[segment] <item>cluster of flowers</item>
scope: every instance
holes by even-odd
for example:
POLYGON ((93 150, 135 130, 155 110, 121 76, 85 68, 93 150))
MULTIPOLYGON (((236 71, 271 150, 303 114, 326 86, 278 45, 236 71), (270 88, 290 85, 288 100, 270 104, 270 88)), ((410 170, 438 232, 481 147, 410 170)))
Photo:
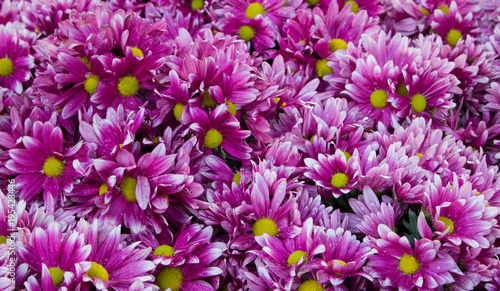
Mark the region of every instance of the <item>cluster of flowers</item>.
POLYGON ((10 207, 7 197, 0 192, 0 290, 365 290, 369 289, 442 290, 500 289, 500 226, 500 2, 493 0, 390 0, 108 0, 3 0, 0 15, 0 186, 5 193, 10 182, 15 181, 17 224, 15 281, 7 276, 11 258, 7 242, 13 233, 7 222, 10 207))

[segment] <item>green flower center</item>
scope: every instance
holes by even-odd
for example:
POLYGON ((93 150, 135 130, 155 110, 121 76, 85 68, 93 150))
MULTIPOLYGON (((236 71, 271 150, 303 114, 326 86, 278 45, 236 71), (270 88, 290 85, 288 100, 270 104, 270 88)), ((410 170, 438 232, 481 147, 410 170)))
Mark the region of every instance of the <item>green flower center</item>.
POLYGON ((137 202, 136 195, 136 189, 137 179, 128 176, 124 176, 119 186, 120 190, 122 191, 122 195, 126 198, 127 201, 132 202, 137 202))
POLYGON ((425 110, 427 106, 427 102, 425 98, 422 94, 417 94, 413 96, 410 102, 410 103, 412 107, 416 113, 420 113, 424 111, 425 110))
POLYGON ((89 69, 90 69, 90 63, 86 57, 82 57, 78 59, 83 62, 85 64, 86 64, 89 69))
POLYGON ((237 172, 233 177, 232 181, 235 182, 239 187, 241 180, 241 172, 237 172))
POLYGON ((265 13, 265 11, 261 3, 254 2, 256 3, 251 3, 247 8, 245 12, 245 17, 249 19, 252 19, 259 14, 264 15, 265 13))
POLYGON ((133 56, 140 57, 144 57, 144 55, 141 49, 140 49, 136 47, 131 47, 132 53, 133 51, 133 56))
POLYGON ((357 13, 359 9, 359 5, 354 1, 349 0, 344 3, 344 7, 345 6, 350 3, 351 3, 351 12, 356 13, 357 13))
POLYGON ((107 193, 109 191, 108 186, 106 183, 104 183, 100 186, 99 191, 99 195, 101 195, 107 193))
POLYGON ((86 273, 91 279, 97 278, 101 279, 103 281, 108 281, 109 279, 109 275, 106 269, 101 265, 97 263, 93 262, 92 263, 91 267, 86 273))
POLYGON ((183 275, 181 270, 177 267, 166 267, 161 271, 160 271, 156 277, 155 284, 163 291, 168 289, 169 288, 173 291, 178 291, 183 281, 183 275))
POLYGON ((176 103, 173 110, 174 117, 177 119, 175 120, 179 120, 182 114, 185 107, 185 105, 180 103, 176 103))
POLYGON ((174 248, 168 245, 160 245, 160 246, 156 248, 154 252, 154 256, 163 255, 161 256, 172 257, 175 253, 175 252, 174 248))
POLYGON ((127 76, 120 78, 117 87, 118 92, 123 96, 127 97, 134 96, 137 92, 139 89, 139 84, 137 78, 134 76, 127 76))
POLYGON ((445 228, 443 229, 446 230, 449 226, 449 230, 448 234, 452 234, 454 230, 454 226, 453 221, 446 217, 439 217, 438 221, 443 222, 445 224, 445 228))
POLYGON ((399 96, 407 97, 408 95, 408 91, 404 83, 400 83, 402 84, 399 84, 397 88, 397 92, 399 96))
POLYGON ((93 94, 97 91, 96 90, 99 80, 98 76, 93 75, 89 75, 84 82, 84 88, 88 93, 92 95, 93 94))
POLYGON ((345 262, 341 260, 336 259, 335 261, 339 262, 340 263, 342 267, 346 265, 346 262, 345 262))
POLYGON ((347 161, 352 157, 351 154, 350 155, 347 151, 343 151, 344 154, 346 158, 346 162, 347 161))
POLYGON ((63 162, 53 157, 49 157, 44 163, 43 167, 43 171, 45 175, 55 178, 62 174, 64 167, 64 166, 63 162))
POLYGON ((386 108, 387 104, 388 93, 382 90, 376 90, 371 94, 370 99, 370 101, 373 106, 374 107, 380 109, 386 108))
POLYGON ((449 9, 448 7, 443 5, 442 7, 441 5, 438 9, 442 11, 448 16, 449 16, 449 9))
POLYGON ((0 244, 6 244, 7 239, 6 236, 0 236, 0 244))
POLYGON ((420 266, 417 260, 414 256, 406 254, 404 254, 400 261, 399 266, 401 271, 408 275, 410 275, 416 272, 420 267, 420 266))
MULTIPOLYGON (((301 250, 297 250, 290 254, 289 258, 287 260, 288 265, 291 266, 292 266, 300 261, 300 259, 306 256, 306 252, 305 252, 301 250)), ((303 262, 305 262, 305 257, 304 260, 303 262)))
POLYGON ((346 174, 342 173, 337 173, 333 175, 331 179, 331 185, 337 188, 342 188, 346 186, 348 182, 348 177, 346 174))
POLYGON ((318 4, 319 2, 319 0, 303 0, 310 5, 312 7, 318 4))
POLYGON ((329 48, 331 52, 335 52, 335 51, 340 49, 342 50, 346 50, 347 48, 347 43, 342 39, 332 39, 329 43, 329 48))
POLYGON ((51 267, 53 268, 49 268, 48 270, 52 278, 54 285, 54 287, 56 287, 63 282, 63 278, 64 271, 57 267, 51 267))
POLYGON ((212 128, 213 129, 208 130, 205 137, 204 138, 204 146, 210 149, 214 149, 218 147, 223 141, 223 137, 221 133, 217 130, 212 128))
POLYGON ((240 38, 246 41, 250 41, 255 35, 255 31, 252 27, 245 25, 243 25, 239 30, 239 34, 240 38))
POLYGON ((252 228, 254 237, 255 236, 260 236, 266 233, 272 236, 277 236, 279 230, 277 225, 276 222, 268 218, 263 217, 263 218, 258 219, 254 224, 252 228))
POLYGON ((217 105, 217 103, 211 98, 208 90, 205 90, 203 94, 202 104, 206 106, 207 107, 211 108, 215 108, 217 105))
POLYGON ((318 60, 315 67, 316 74, 320 77, 322 77, 328 74, 329 74, 333 73, 333 69, 327 65, 328 60, 326 59, 321 59, 323 60, 318 60))
POLYGON ((423 8, 419 7, 419 9, 425 16, 429 16, 430 12, 429 14, 429 11, 423 8))
POLYGON ((228 106, 228 112, 232 114, 234 116, 236 116, 236 109, 235 104, 229 101, 225 101, 225 104, 229 105, 228 106))
POLYGON ((14 66, 13 68, 13 63, 9 58, 5 57, 5 58, 0 59, 0 75, 4 77, 6 77, 10 76, 13 72, 14 66))
POLYGON ((460 38, 462 38, 462 34, 459 30, 453 29, 451 29, 448 33, 446 37, 446 40, 449 45, 454 46, 455 46, 460 38))
POLYGON ((319 284, 317 280, 307 280, 301 284, 297 290, 298 291, 321 291, 325 289, 319 284))
POLYGON ((204 6, 204 1, 202 0, 194 0, 191 2, 191 6, 193 10, 197 11, 203 8, 204 6))

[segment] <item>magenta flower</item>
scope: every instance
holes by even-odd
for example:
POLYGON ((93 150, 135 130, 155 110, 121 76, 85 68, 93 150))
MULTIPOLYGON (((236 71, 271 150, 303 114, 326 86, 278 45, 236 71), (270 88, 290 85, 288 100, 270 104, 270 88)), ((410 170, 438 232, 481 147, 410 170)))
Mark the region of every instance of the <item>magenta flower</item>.
MULTIPOLYGON (((43 290, 54 290, 62 288, 74 289, 80 284, 82 276, 92 266, 87 260, 90 254, 92 247, 84 242, 84 234, 77 232, 69 232, 62 236, 61 227, 58 222, 51 222, 45 230, 39 227, 35 228, 28 241, 25 245, 18 245, 20 263, 28 265, 30 269, 36 272, 36 281, 41 282, 41 286, 43 290)), ((25 267, 24 272, 29 271, 25 267)))
POLYGON ((309 169, 309 171, 305 173, 305 176, 314 181, 316 185, 323 188, 328 191, 331 191, 334 197, 337 198, 341 195, 350 192, 353 187, 357 184, 357 178, 360 173, 360 167, 357 158, 357 152, 348 160, 346 159, 346 155, 341 151, 337 149, 334 155, 327 155, 319 154, 317 160, 308 158, 304 161, 309 169))
POLYGON ((221 104, 214 109, 208 116, 206 112, 198 108, 191 108, 190 114, 194 123, 189 127, 199 136, 200 141, 202 141, 205 148, 212 150, 217 149, 220 145, 223 150, 236 159, 249 159, 250 157, 251 148, 246 143, 245 139, 250 136, 250 132, 246 130, 241 130, 238 120, 233 115, 228 112, 228 106, 225 104, 221 104))
POLYGON ((253 47, 257 50, 263 50, 267 48, 272 48, 276 44, 274 43, 275 37, 272 31, 269 27, 269 22, 260 14, 251 19, 244 18, 240 18, 230 13, 225 13, 225 23, 222 28, 222 32, 233 35, 238 35, 241 39, 251 43, 253 47))
POLYGON ((2 44, 0 47, 0 87, 6 88, 19 94, 23 93, 23 83, 29 80, 31 76, 30 71, 34 66, 34 58, 30 54, 30 47, 29 43, 25 41, 16 33, 8 29, 4 26, 0 24, 0 41, 2 44))
POLYGON ((376 240, 374 247, 378 252, 370 258, 367 265, 372 270, 368 273, 376 280, 381 287, 392 287, 401 290, 411 290, 415 288, 418 290, 424 290, 433 289, 443 285, 455 282, 449 271, 455 266, 455 262, 449 257, 442 257, 439 252, 441 245, 439 241, 423 238, 415 241, 413 248, 407 237, 401 237, 395 233, 387 226, 382 224, 378 228, 380 239, 376 240))
POLYGON ((80 176, 75 171, 72 165, 72 161, 74 157, 82 147, 81 142, 71 148, 63 150, 63 135, 62 130, 49 122, 43 123, 36 121, 33 126, 33 136, 26 136, 22 137, 23 148, 10 149, 9 153, 11 160, 7 161, 6 166, 8 169, 19 175, 16 178, 16 183, 20 190, 20 198, 32 202, 36 200, 42 191, 44 204, 50 214, 54 211, 59 197, 62 204, 64 201, 63 191, 69 192, 73 189, 74 178, 80 176))
POLYGON ((433 28, 441 37, 448 44, 453 47, 457 44, 458 40, 465 37, 467 35, 474 35, 477 31, 475 22, 477 21, 473 17, 473 12, 460 11, 456 1, 452 1, 447 9, 446 8, 447 13, 440 9, 435 9, 433 22, 430 24, 433 28))

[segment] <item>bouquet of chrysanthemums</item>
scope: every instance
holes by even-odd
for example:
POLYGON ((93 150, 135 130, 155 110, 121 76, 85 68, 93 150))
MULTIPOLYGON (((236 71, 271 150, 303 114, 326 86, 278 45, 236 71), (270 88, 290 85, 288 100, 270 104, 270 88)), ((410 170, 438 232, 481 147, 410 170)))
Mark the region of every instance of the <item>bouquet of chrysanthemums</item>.
POLYGON ((500 0, 0 0, 0 286, 0 290, 117 290, 205 291, 210 290, 302 290, 500 290, 500 0))

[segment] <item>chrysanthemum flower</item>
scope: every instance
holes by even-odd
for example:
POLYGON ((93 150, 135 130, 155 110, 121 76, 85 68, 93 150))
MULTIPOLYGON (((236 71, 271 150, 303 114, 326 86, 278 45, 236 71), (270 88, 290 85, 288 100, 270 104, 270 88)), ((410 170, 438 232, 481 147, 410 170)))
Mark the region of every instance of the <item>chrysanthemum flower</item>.
POLYGON ((435 31, 439 34, 444 41, 451 46, 455 46, 459 40, 467 35, 472 35, 476 32, 475 21, 472 12, 461 14, 458 7, 457 2, 452 1, 447 10, 448 13, 446 13, 440 9, 434 10, 434 19, 431 25, 435 31))
POLYGON ((275 44, 274 41, 275 37, 272 31, 269 27, 269 22, 265 19, 259 14, 251 19, 243 18, 239 18, 230 13, 225 13, 225 23, 221 30, 225 33, 233 35, 237 35, 243 40, 251 43, 254 48, 259 51, 268 48, 273 48, 275 44))
POLYGON ((23 83, 29 80, 31 75, 30 71, 34 66, 34 58, 30 54, 30 46, 26 41, 22 40, 18 34, 8 29, 4 26, 0 24, 0 41, 3 45, 0 48, 0 86, 8 89, 20 94, 23 92, 23 83))
POLYGON ((222 149, 230 155, 238 159, 249 159, 251 150, 249 146, 246 144, 245 139, 250 136, 250 132, 245 130, 241 130, 239 123, 235 117, 228 112, 228 105, 224 104, 221 104, 214 109, 208 117, 206 112, 198 108, 191 108, 190 114, 193 121, 194 122, 190 127, 199 137, 206 149, 214 150, 220 146, 222 149))
MULTIPOLYGON (((62 236, 61 227, 57 222, 51 222, 46 230, 39 227, 35 228, 33 232, 30 236, 27 244, 23 245, 18 245, 18 251, 20 263, 28 265, 30 269, 36 272, 36 280, 40 282, 43 290, 54 290, 65 287, 69 289, 75 288, 80 284, 82 276, 92 266, 87 260, 90 254, 92 247, 85 243, 83 234, 75 231, 69 232, 62 236)), ((28 271, 26 268, 24 272, 28 271)))
POLYGON ((49 122, 43 123, 39 122, 35 122, 33 126, 33 136, 26 136, 22 137, 23 148, 10 149, 9 154, 11 158, 6 164, 6 167, 15 173, 19 174, 16 178, 16 183, 20 190, 20 198, 31 202, 36 200, 38 195, 43 191, 43 201, 49 213, 54 212, 58 197, 63 204, 64 200, 63 191, 69 192, 73 189, 74 178, 78 176, 72 165, 73 156, 82 148, 81 143, 76 145, 71 148, 63 150, 63 134, 61 129, 49 122))
POLYGON ((332 191, 333 196, 337 198, 341 195, 350 192, 357 182, 357 178, 360 173, 360 167, 356 155, 357 151, 349 160, 346 159, 346 155, 341 151, 337 149, 334 155, 327 155, 319 154, 317 160, 308 158, 304 161, 309 169, 309 171, 305 173, 305 176, 313 180, 317 186, 324 188, 328 191, 332 191))
POLYGON ((455 266, 455 262, 449 258, 441 258, 437 255, 441 245, 439 241, 426 239, 415 240, 413 248, 407 237, 401 237, 395 233, 387 226, 382 224, 378 227, 378 231, 381 238, 377 240, 374 246, 378 253, 372 256, 366 265, 372 269, 369 273, 383 287, 388 287, 397 288, 400 290, 410 290, 416 288, 419 290, 424 290, 433 289, 443 285, 453 283, 454 281, 449 271, 455 266))
POLYGON ((371 0, 355 0, 357 1, 349 0, 336 0, 339 6, 346 6, 350 5, 350 8, 351 12, 356 13, 360 12, 360 11, 364 10, 369 14, 367 15, 374 16, 372 17, 378 16, 384 12, 384 7, 381 5, 379 5, 379 2, 371 0))
MULTIPOLYGON (((146 259, 151 252, 151 248, 137 248, 140 242, 128 244, 121 233, 121 227, 103 223, 96 219, 90 224, 84 220, 80 220, 76 227, 76 231, 84 234, 85 242, 91 246, 92 250, 87 260, 91 262, 91 266, 86 272, 83 277, 83 282, 91 282, 97 290, 107 290, 111 288, 117 290, 129 290, 130 285, 136 282, 142 282, 151 285, 154 278, 149 272, 155 268, 154 263, 146 259)), ((90 284, 83 284, 83 290, 89 290, 90 284)))

